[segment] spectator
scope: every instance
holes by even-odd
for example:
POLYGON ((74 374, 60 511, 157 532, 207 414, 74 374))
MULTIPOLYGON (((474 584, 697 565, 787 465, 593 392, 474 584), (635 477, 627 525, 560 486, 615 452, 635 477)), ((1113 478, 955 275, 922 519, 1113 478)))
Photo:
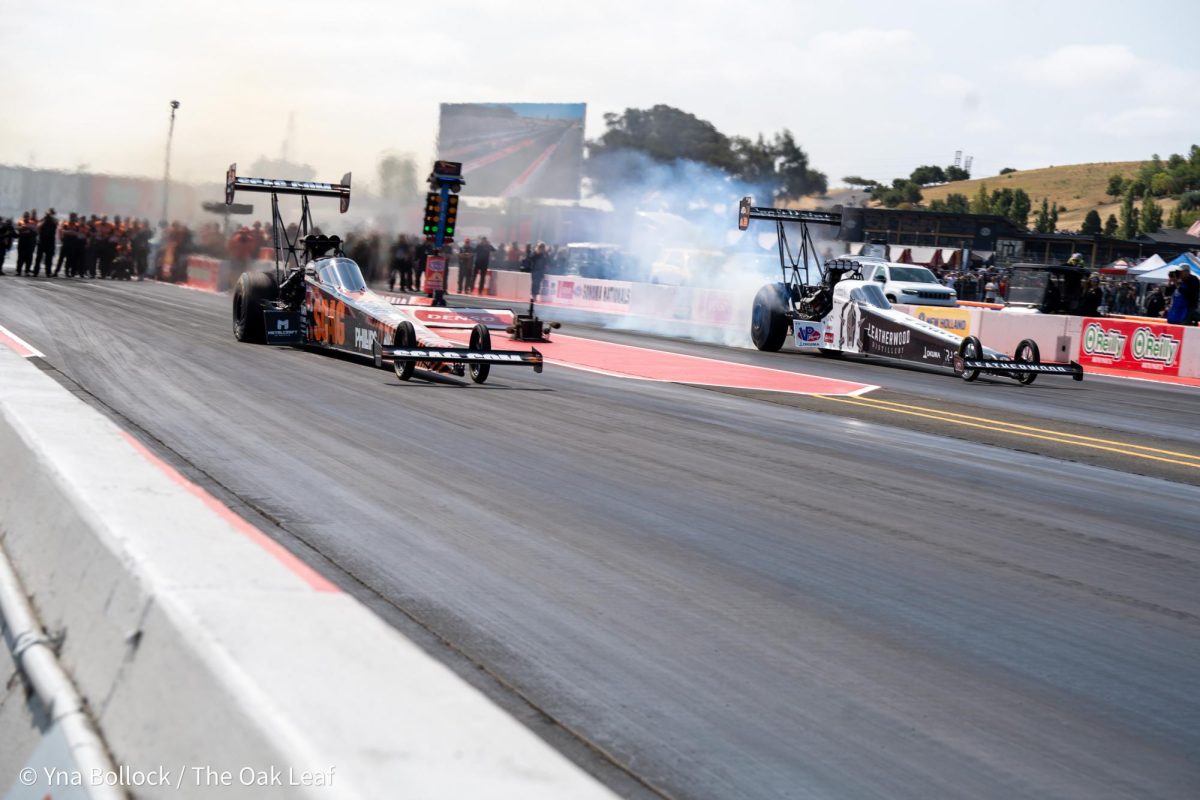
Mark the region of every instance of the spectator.
POLYGON ((994 279, 989 277, 984 288, 984 301, 990 303, 995 303, 997 299, 997 285, 994 279))
POLYGON ((1100 307, 1103 301, 1103 293, 1100 287, 1098 277, 1092 276, 1084 290, 1080 302, 1079 315, 1086 317, 1095 317, 1100 315, 1100 307))
POLYGON ((1171 274, 1175 284, 1170 303, 1166 313, 1167 323, 1181 325, 1189 323, 1189 300, 1183 284, 1184 274, 1189 270, 1177 270, 1171 274))
POLYGON ((1166 300, 1163 293, 1162 287, 1155 285, 1151 289, 1146 298, 1144 314, 1148 317, 1163 317, 1166 306, 1166 300))
POLYGON ((486 236, 483 236, 475 249, 475 268, 478 285, 478 294, 483 295, 485 291, 487 275, 492 255, 495 249, 491 244, 486 236))
POLYGON ((1186 324, 1193 325, 1200 321, 1200 279, 1189 268, 1185 267, 1179 270, 1179 288, 1176 292, 1183 296, 1186 309, 1186 324))

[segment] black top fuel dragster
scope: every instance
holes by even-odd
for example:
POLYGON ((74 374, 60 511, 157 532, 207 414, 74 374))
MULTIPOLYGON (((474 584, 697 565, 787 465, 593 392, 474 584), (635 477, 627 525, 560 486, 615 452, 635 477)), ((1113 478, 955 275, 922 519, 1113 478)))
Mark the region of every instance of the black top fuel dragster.
POLYGON ((339 238, 310 234, 309 196, 339 197, 343 214, 349 208, 350 174, 337 184, 237 177, 235 163, 226 175, 226 203, 232 203, 236 191, 271 192, 276 270, 241 274, 233 291, 233 333, 240 342, 304 345, 372 358, 377 367, 390 361, 399 379, 410 380, 418 367, 434 372, 468 373, 475 383, 486 382, 492 366, 524 365, 541 372, 544 363, 539 351, 496 350, 491 347, 491 329, 512 329, 514 322, 511 310, 469 309, 397 304, 368 289, 357 263, 341 254, 339 238), (278 210, 278 194, 299 194, 302 205, 301 221, 292 237, 283 226, 278 210), (435 333, 436 328, 471 330, 468 347, 435 333))
POLYGON ((744 230, 752 219, 768 219, 776 221, 783 282, 762 286, 754 300, 751 323, 751 336, 758 350, 779 351, 790 331, 797 347, 815 349, 823 355, 864 354, 950 368, 966 381, 973 381, 983 374, 1010 377, 1027 386, 1040 374, 1061 375, 1082 381, 1084 372, 1078 363, 1042 363, 1037 343, 1031 339, 1020 341, 1012 357, 985 347, 975 335, 963 338, 893 308, 877 284, 864 280, 860 265, 851 257, 818 263, 820 282, 811 285, 808 280, 808 261, 814 250, 807 228, 808 223, 839 224, 840 214, 755 207, 744 197, 739 210, 739 227, 744 230), (784 222, 800 223, 802 241, 799 254, 794 259, 787 242, 784 222))

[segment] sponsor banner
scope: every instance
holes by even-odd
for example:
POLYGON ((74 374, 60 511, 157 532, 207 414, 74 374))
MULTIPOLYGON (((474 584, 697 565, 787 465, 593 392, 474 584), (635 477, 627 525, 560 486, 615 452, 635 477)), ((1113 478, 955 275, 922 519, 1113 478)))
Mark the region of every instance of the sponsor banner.
POLYGON ((186 285, 199 289, 215 292, 228 288, 221 285, 221 262, 214 258, 203 256, 187 256, 186 285))
POLYGON ((971 335, 971 319, 969 310, 965 308, 957 308, 922 306, 915 306, 910 313, 918 319, 955 334, 960 337, 971 335))
POLYGON ((388 353, 394 358, 404 360, 414 360, 425 362, 503 363, 529 364, 542 364, 542 356, 535 351, 476 351, 460 348, 426 348, 422 347, 406 348, 388 348, 388 353))
POLYGON ((443 307, 418 307, 407 312, 416 320, 430 327, 471 329, 478 323, 482 323, 491 328, 507 328, 513 324, 514 316, 512 311, 503 309, 455 309, 443 307))
POLYGON ((732 293, 722 290, 698 288, 691 289, 692 303, 690 318, 692 322, 707 325, 726 326, 734 324, 734 299, 732 293))
POLYGON ((264 310, 264 324, 267 344, 277 345, 296 344, 301 343, 301 335, 300 314, 296 312, 284 311, 264 310))
POLYGON ((793 320, 794 345, 799 348, 815 348, 824 346, 826 333, 824 324, 820 321, 793 320))
POLYGON ((425 275, 425 289, 430 292, 445 291, 445 279, 446 275, 447 261, 445 257, 435 256, 431 256, 427 259, 425 275))
POLYGON ((622 281, 612 281, 571 276, 550 275, 543 278, 540 294, 540 301, 547 304, 567 306, 575 308, 624 313, 629 313, 633 283, 622 281))
POLYGON ((1078 357, 1080 364, 1174 376, 1179 374, 1185 327, 1176 325, 1161 325, 1114 319, 1084 318, 1078 357))
POLYGON ((875 355, 942 366, 952 366, 957 350, 937 337, 934 331, 927 332, 918 327, 906 325, 880 313, 869 307, 860 307, 859 338, 861 351, 875 355))
POLYGON ((396 305, 418 305, 427 306, 432 305, 432 298, 422 295, 386 295, 385 298, 389 304, 396 305))
POLYGON ((630 314, 657 319, 668 319, 672 316, 675 300, 676 291, 679 287, 663 285, 636 283, 632 286, 631 297, 630 314))

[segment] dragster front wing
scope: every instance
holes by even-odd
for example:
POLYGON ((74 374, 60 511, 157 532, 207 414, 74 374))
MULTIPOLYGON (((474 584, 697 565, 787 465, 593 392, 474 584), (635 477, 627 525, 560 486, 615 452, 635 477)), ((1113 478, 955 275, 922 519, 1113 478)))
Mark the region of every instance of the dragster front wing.
POLYGON ((374 363, 378 368, 386 361, 415 361, 421 363, 461 363, 466 364, 531 366, 537 374, 542 372, 544 363, 543 355, 536 349, 525 351, 501 350, 474 350, 467 348, 414 347, 382 346, 376 341, 373 347, 374 363))
POLYGON ((972 370, 993 374, 1049 374, 1070 376, 1074 381, 1082 381, 1084 377, 1083 367, 1078 362, 1060 363, 1028 362, 1009 359, 968 359, 956 354, 953 360, 953 367, 956 373, 972 370))

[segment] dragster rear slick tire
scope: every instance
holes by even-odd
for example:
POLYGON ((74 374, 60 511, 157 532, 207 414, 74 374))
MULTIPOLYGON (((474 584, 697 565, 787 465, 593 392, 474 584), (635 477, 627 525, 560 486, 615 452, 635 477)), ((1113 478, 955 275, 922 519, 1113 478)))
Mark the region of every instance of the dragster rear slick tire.
MULTIPOLYGON (((472 330, 469 347, 474 351, 491 352, 490 330, 482 323, 477 323, 472 330)), ((479 385, 485 383, 490 373, 490 365, 485 363, 473 363, 467 368, 472 381, 479 385)))
POLYGON ((751 334, 753 342, 760 351, 776 352, 782 347, 788 331, 788 320, 785 312, 787 307, 786 296, 787 288, 781 283, 764 285, 758 292, 753 302, 751 326, 751 334))
MULTIPOLYGON (((411 348, 416 346, 416 340, 415 329, 412 323, 408 321, 403 321, 397 326, 394 336, 393 346, 397 348, 411 348)), ((393 364, 394 372, 399 380, 404 381, 410 380, 415 372, 416 360, 393 358, 393 364)))
MULTIPOLYGON (((1014 352, 1014 361, 1025 362, 1040 363, 1040 353, 1037 343, 1031 339, 1024 339, 1018 345, 1014 352)), ((1037 373, 1031 372, 1026 373, 1016 373, 1012 376, 1023 385, 1030 385, 1037 379, 1037 373)))
MULTIPOLYGON (((967 336, 961 341, 959 349, 959 355, 965 360, 979 360, 983 358, 983 349, 982 344, 979 338, 974 336, 967 336)), ((970 382, 974 381, 980 376, 980 369, 966 369, 964 368, 960 376, 965 381, 970 382)))
POLYGON ((264 316, 264 303, 277 299, 278 291, 274 274, 270 272, 246 272, 240 276, 235 286, 232 299, 233 329, 234 336, 239 342, 261 344, 265 343, 266 339, 264 316))

